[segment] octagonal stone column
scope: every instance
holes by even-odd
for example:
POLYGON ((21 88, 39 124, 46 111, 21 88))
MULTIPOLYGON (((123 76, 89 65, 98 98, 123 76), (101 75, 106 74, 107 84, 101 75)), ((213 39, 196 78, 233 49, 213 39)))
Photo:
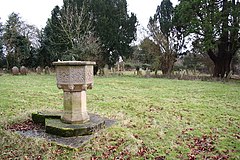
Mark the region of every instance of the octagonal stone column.
POLYGON ((59 89, 63 89, 64 95, 64 112, 61 118, 62 121, 66 123, 83 123, 89 121, 89 116, 87 112, 87 101, 86 97, 87 97, 86 93, 87 89, 92 89, 93 83, 93 67, 96 63, 95 62, 85 61, 62 61, 58 62, 53 62, 53 65, 55 65, 56 69, 57 86, 59 89))

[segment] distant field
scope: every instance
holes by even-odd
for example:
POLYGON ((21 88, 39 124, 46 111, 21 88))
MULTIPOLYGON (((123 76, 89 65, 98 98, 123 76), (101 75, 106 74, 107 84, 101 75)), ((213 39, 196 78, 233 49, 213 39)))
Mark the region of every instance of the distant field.
POLYGON ((36 75, 32 74, 25 76, 18 76, 6 75, 0 76, 0 159, 81 159, 172 159, 240 159, 240 81, 226 83, 220 82, 185 81, 151 78, 142 78, 130 76, 95 77, 94 86, 92 90, 88 90, 88 108, 89 112, 98 114, 102 116, 117 120, 116 124, 100 132, 88 143, 84 147, 74 150, 61 147, 51 144, 41 139, 22 138, 15 134, 4 129, 7 125, 20 122, 30 118, 31 113, 35 111, 52 110, 62 110, 62 90, 59 90, 56 85, 55 75, 36 75))

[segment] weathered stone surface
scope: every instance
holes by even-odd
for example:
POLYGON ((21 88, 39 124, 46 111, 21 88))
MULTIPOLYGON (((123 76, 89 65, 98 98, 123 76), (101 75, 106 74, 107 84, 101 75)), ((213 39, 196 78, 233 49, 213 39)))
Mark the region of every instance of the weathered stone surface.
POLYGON ((19 71, 18 67, 14 66, 12 69, 12 74, 15 75, 19 75, 19 71))
POLYGON ((96 62, 82 61, 59 61, 61 62, 56 62, 52 63, 56 66, 56 73, 57 85, 59 89, 63 89, 64 93, 64 113, 62 117, 62 121, 66 123, 84 123, 90 120, 87 111, 86 89, 92 89, 93 79, 93 66, 96 62))
POLYGON ((36 69, 36 73, 39 74, 43 73, 42 72, 42 70, 40 66, 39 65, 36 69))
POLYGON ((45 119, 48 118, 56 119, 60 119, 62 114, 64 113, 60 112, 53 112, 55 113, 49 112, 38 112, 36 113, 32 113, 32 119, 34 123, 45 125, 45 119))
POLYGON ((63 112, 54 112, 56 113, 50 112, 40 112, 36 113, 32 113, 32 119, 34 122, 35 123, 39 123, 43 125, 45 125, 46 131, 47 133, 51 134, 65 137, 80 136, 93 134, 95 132, 101 129, 105 128, 105 124, 107 127, 112 125, 115 122, 112 120, 110 120, 106 118, 103 118, 98 115, 94 114, 89 114, 90 116, 90 120, 87 122, 80 124, 75 124, 63 123, 60 118, 63 112))
POLYGON ((103 70, 105 76, 109 76, 109 71, 110 73, 108 65, 105 65, 105 66, 103 70))
POLYGON ((22 75, 27 75, 27 68, 25 66, 21 66, 20 69, 21 76, 22 75))
POLYGON ((45 66, 44 71, 45 74, 50 74, 50 68, 47 66, 45 66))
POLYGON ((80 124, 70 124, 64 123, 59 119, 48 119, 48 117, 45 121, 46 125, 46 133, 50 133, 51 134, 60 136, 65 137, 81 136, 86 135, 90 135, 99 130, 105 127, 105 120, 99 117, 100 116, 90 117, 90 121, 80 124))
POLYGON ((58 88, 67 91, 71 91, 80 89, 81 91, 82 86, 89 85, 93 83, 93 66, 58 66, 57 68, 56 66, 57 82, 58 88))
MULTIPOLYGON (((49 142, 49 143, 53 143, 64 147, 67 147, 75 149, 80 147, 84 145, 89 142, 90 139, 94 137, 94 135, 75 136, 71 137, 63 137, 51 134, 45 132, 45 127, 40 127, 42 128, 31 130, 17 131, 14 133, 20 134, 20 135, 28 138, 32 138, 43 139, 49 142)), ((48 116, 51 115, 52 117, 55 113, 56 114, 55 116, 60 116, 58 115, 62 112, 55 112, 57 113, 50 112, 49 114, 46 112, 41 112, 33 114, 40 114, 44 119, 40 121, 45 121, 45 120, 44 116, 48 116)), ((102 117, 101 117, 105 122, 105 126, 106 128, 111 126, 117 121, 102 117)), ((89 113, 90 117, 95 116, 99 116, 94 114, 89 113)))
POLYGON ((66 122, 67 123, 83 123, 88 121, 89 119, 88 112, 87 114, 86 96, 86 91, 84 90, 80 92, 64 92, 64 113, 62 117, 62 121, 66 122))

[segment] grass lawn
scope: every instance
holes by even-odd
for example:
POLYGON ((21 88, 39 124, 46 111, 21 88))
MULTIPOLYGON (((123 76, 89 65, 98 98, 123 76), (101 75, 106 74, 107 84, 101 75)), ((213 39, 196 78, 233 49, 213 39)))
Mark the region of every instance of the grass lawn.
POLYGON ((101 131, 88 143, 83 147, 75 150, 62 147, 52 144, 40 139, 23 138, 16 134, 5 129, 8 125, 21 122, 29 119, 32 112, 48 110, 61 110, 63 101, 62 90, 59 90, 56 85, 55 75, 33 75, 19 76, 6 75, 0 76, 0 159, 82 159, 181 159, 240 159, 240 82, 231 82, 227 83, 219 82, 188 81, 170 80, 166 79, 142 78, 130 76, 95 77, 94 86, 92 90, 88 90, 88 111, 92 113, 96 113, 102 116, 117 120, 117 123, 111 127, 101 131))

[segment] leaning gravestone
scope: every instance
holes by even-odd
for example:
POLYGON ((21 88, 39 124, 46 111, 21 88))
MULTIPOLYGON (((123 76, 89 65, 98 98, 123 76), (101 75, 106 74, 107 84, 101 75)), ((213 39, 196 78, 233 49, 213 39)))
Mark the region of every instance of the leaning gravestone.
POLYGON ((20 74, 23 75, 27 75, 27 68, 25 66, 21 66, 20 69, 20 74))
POLYGON ((14 75, 18 75, 19 74, 19 70, 18 67, 14 66, 12 69, 12 74, 14 75))

